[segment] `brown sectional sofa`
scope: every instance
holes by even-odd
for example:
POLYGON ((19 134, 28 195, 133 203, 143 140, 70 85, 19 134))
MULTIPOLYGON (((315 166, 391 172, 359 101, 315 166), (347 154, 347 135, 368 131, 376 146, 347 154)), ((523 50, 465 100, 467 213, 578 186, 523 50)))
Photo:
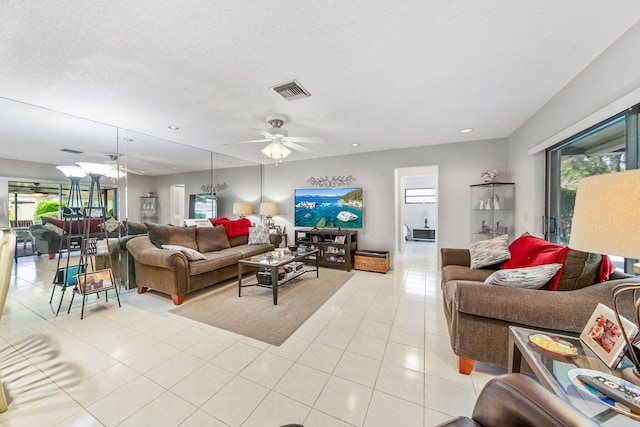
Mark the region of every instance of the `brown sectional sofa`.
POLYGON ((249 235, 236 236, 228 238, 224 227, 218 226, 214 228, 162 226, 146 225, 150 227, 148 236, 135 237, 127 242, 126 246, 134 261, 136 282, 138 287, 138 293, 144 293, 150 288, 163 293, 171 295, 174 304, 178 305, 183 303, 186 294, 237 276, 238 272, 237 263, 240 259, 271 251, 280 244, 281 237, 277 235, 269 235, 270 243, 249 244, 249 235), (165 244, 179 245, 199 252, 207 259, 190 260, 181 252, 158 247, 158 231, 165 244))
MULTIPOLYGON (((593 254, 570 250, 564 263, 558 291, 536 290, 484 284, 484 280, 501 266, 497 265, 478 269, 470 269, 470 253, 468 249, 441 248, 442 270, 442 287, 444 310, 449 332, 452 350, 458 357, 459 373, 470 374, 476 361, 507 368, 508 361, 508 334, 510 325, 577 336, 581 333, 598 303, 611 307, 611 289, 619 283, 640 280, 622 273, 614 272, 608 281, 597 283, 597 275, 593 271, 593 254), (583 281, 590 276, 592 285, 576 288, 572 284, 583 281)), ((633 319, 633 313, 631 309, 622 313, 629 319, 633 319)), ((624 306, 632 307, 630 300, 625 302, 624 306)))

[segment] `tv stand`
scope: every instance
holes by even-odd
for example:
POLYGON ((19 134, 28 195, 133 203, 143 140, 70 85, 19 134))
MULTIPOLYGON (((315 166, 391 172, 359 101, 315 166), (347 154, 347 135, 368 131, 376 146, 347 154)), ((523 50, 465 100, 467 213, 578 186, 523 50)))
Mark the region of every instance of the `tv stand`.
POLYGON ((426 241, 433 242, 435 241, 436 231, 435 229, 425 228, 413 228, 412 233, 412 240, 421 241, 426 241))
POLYGON ((350 271, 353 267, 354 257, 354 253, 357 249, 357 231, 353 230, 322 229, 314 228, 307 230, 295 230, 295 244, 301 249, 318 249, 319 265, 321 266, 344 269, 350 271))

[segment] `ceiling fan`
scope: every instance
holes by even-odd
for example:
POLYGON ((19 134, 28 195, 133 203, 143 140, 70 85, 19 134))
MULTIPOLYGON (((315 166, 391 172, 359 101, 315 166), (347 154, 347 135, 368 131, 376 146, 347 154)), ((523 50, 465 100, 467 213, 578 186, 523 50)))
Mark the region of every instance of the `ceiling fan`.
POLYGON ((304 143, 321 143, 325 142, 321 138, 313 137, 288 137, 288 130, 281 128, 287 121, 287 117, 280 114, 271 114, 266 117, 266 121, 273 127, 269 130, 253 129, 263 135, 264 139, 244 141, 230 144, 263 143, 270 143, 260 151, 268 158, 280 160, 292 153, 290 149, 309 153, 313 151, 299 144, 304 143))
POLYGON ((118 164, 118 159, 125 156, 122 154, 109 153, 108 156, 109 160, 105 161, 106 164, 111 164, 114 170, 112 174, 115 179, 116 175, 121 177, 124 176, 123 172, 127 173, 131 173, 137 175, 145 175, 146 171, 128 168, 118 164))

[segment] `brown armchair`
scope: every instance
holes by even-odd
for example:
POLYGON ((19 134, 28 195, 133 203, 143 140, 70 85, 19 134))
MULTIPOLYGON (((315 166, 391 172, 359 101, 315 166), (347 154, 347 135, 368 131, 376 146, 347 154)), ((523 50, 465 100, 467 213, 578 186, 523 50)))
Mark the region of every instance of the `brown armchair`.
POLYGON ((573 407, 543 387, 533 379, 525 375, 516 373, 502 375, 494 378, 488 382, 479 395, 473 411, 472 418, 459 417, 440 425, 454 427, 575 427, 596 426, 593 421, 573 407))

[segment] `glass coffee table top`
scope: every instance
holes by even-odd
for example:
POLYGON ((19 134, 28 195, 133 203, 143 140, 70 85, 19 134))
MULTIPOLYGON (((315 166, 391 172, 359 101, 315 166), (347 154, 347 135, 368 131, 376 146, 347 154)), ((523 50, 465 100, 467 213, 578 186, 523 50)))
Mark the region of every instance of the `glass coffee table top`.
MULTIPOLYGON (((509 371, 519 372, 518 353, 522 355, 522 361, 528 365, 542 384, 547 388, 590 417, 598 424, 610 427, 640 425, 639 421, 610 409, 599 401, 595 396, 588 395, 572 382, 569 372, 577 368, 599 371, 609 375, 620 377, 620 371, 610 369, 577 337, 556 334, 519 327, 511 326, 509 334, 510 338, 510 362, 509 371), (545 334, 565 341, 563 347, 571 348, 568 352, 573 353, 575 348, 575 355, 564 355, 549 351, 531 342, 529 337, 534 334, 545 334)), ((632 366, 629 360, 624 359, 620 367, 632 366)))
POLYGON ((279 251, 274 251, 253 256, 245 258, 239 261, 245 264, 257 266, 282 266, 294 261, 306 258, 315 254, 316 256, 319 251, 316 249, 303 252, 300 251, 295 254, 285 254, 279 251))

